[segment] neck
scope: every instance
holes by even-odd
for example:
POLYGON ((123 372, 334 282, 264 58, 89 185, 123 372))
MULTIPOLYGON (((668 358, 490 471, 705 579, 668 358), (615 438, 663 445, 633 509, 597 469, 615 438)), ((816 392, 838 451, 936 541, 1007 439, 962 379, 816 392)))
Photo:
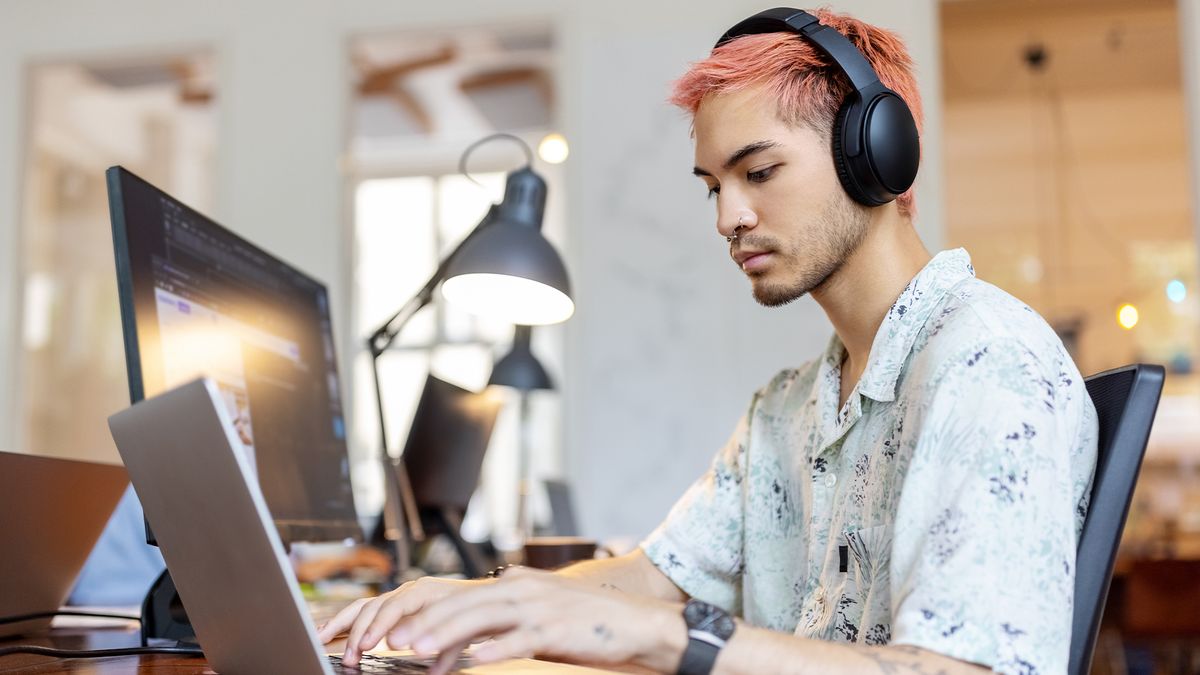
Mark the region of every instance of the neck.
POLYGON ((909 219, 900 216, 894 203, 873 210, 867 237, 838 270, 811 294, 828 316, 847 352, 846 370, 857 375, 863 371, 875 336, 886 314, 901 292, 931 258, 915 231, 909 219))

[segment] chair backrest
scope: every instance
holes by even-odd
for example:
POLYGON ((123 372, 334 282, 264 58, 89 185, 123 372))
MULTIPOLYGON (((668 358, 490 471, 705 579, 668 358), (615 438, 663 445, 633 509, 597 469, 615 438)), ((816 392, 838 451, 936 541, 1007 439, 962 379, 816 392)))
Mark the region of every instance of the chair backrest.
POLYGON ((1072 675, 1085 675, 1089 672, 1098 631, 1110 583, 1117 550, 1164 381, 1165 370, 1159 365, 1135 364, 1103 372, 1086 378, 1085 383, 1097 411, 1099 426, 1098 453, 1090 503, 1082 531, 1077 556, 1073 621, 1068 672, 1072 675))

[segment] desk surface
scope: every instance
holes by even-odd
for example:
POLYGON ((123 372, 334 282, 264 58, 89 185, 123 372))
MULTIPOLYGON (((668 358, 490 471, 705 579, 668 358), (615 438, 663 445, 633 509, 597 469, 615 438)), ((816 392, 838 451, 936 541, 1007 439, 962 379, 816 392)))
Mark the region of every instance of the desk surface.
MULTIPOLYGON (((203 659, 164 655, 153 655, 118 657, 99 659, 65 659, 23 654, 0 657, 0 673, 119 673, 174 673, 180 675, 211 673, 203 659)), ((21 644, 28 644, 74 650, 89 650, 139 646, 139 632, 137 628, 115 627, 111 628, 59 628, 40 634, 0 640, 0 647, 21 644)))
MULTIPOLYGON (((25 674, 78 673, 114 675, 133 673, 169 673, 173 675, 213 675, 204 659, 169 655, 148 655, 87 659, 64 659, 24 654, 0 657, 0 674, 19 673, 25 674)), ((87 650, 139 646, 139 630, 135 627, 110 627, 106 628, 55 628, 39 635, 0 639, 0 647, 22 644, 31 644, 62 649, 87 650)), ((553 672, 579 675, 612 672, 554 663, 526 660, 516 660, 472 668, 463 672, 481 675, 501 675, 531 673, 541 674, 553 672)))

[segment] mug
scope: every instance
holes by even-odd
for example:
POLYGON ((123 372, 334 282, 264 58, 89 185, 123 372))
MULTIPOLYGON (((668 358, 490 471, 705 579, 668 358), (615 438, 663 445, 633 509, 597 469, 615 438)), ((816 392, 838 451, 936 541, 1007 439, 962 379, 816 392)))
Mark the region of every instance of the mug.
POLYGON ((573 562, 594 559, 598 550, 611 557, 612 553, 607 549, 599 546, 595 540, 580 537, 557 536, 553 537, 535 537, 527 539, 524 546, 524 566, 544 569, 555 569, 573 562))

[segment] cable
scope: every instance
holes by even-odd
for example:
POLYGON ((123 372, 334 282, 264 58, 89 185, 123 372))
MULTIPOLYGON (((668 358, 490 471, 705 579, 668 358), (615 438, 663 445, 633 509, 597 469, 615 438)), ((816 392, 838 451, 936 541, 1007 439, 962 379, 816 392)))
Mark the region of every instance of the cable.
POLYGON ((99 658, 151 654, 159 654, 203 657, 203 652, 197 648, 159 647, 136 647, 92 650, 70 650, 53 648, 34 645, 17 645, 9 647, 0 647, 0 657, 16 654, 29 654, 59 658, 99 658))
POLYGON ((66 611, 54 611, 40 612, 4 617, 0 617, 0 625, 58 616, 70 616, 117 619, 141 622, 141 616, 116 614, 75 611, 64 610, 66 611))

